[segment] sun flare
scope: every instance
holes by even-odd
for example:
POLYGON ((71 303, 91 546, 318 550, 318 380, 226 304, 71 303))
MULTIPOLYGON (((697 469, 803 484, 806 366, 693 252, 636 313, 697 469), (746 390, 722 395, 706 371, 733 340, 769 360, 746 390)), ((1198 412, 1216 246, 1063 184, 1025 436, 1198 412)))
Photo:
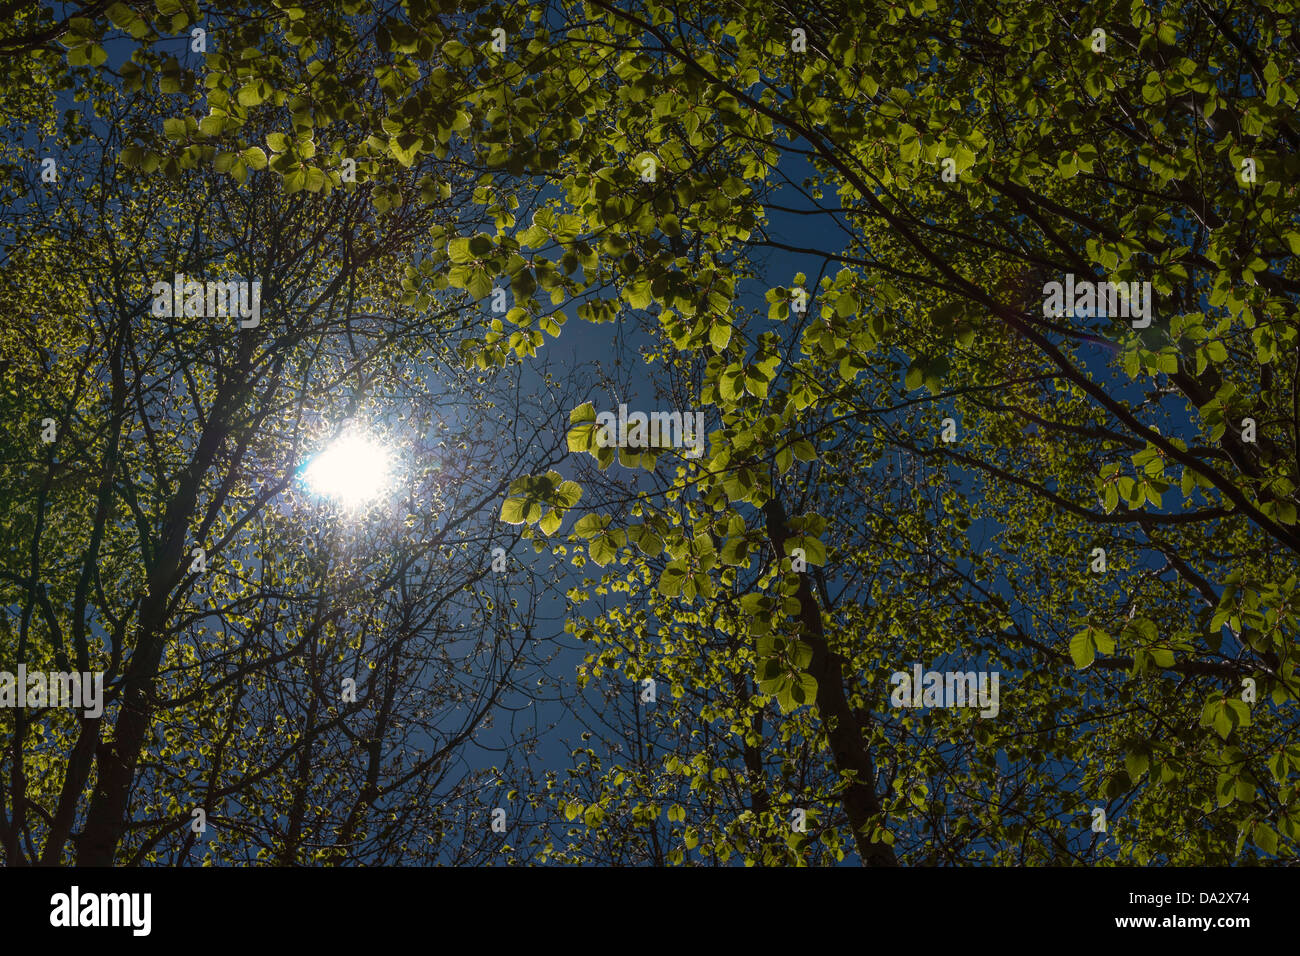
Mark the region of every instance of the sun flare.
POLYGON ((389 451, 380 443, 355 432, 346 432, 312 458, 302 474, 312 492, 333 500, 346 507, 353 508, 372 502, 388 488, 391 482, 391 457, 389 451))

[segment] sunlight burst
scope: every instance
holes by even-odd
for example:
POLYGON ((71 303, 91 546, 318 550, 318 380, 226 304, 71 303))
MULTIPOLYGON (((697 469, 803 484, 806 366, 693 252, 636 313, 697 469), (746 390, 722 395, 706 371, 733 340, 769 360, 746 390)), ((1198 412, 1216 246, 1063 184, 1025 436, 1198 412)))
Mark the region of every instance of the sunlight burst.
POLYGON ((391 463, 389 451, 381 444, 355 432, 346 432, 314 457, 304 470, 303 475, 310 488, 316 493, 334 500, 348 508, 358 507, 377 499, 391 483, 391 463))

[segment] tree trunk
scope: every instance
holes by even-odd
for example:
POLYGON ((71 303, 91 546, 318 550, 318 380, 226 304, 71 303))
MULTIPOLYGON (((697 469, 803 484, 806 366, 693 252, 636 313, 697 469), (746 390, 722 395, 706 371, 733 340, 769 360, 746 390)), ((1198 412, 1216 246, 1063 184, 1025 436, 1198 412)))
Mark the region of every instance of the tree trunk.
MULTIPOLYGON (((850 823, 857 848, 864 864, 874 866, 897 866, 898 862, 890 845, 870 842, 867 831, 869 819, 880 813, 880 803, 874 791, 876 773, 871 755, 863 741, 861 732, 844 693, 842 661, 828 646, 822 623, 820 610, 807 573, 800 573, 799 597, 802 639, 812 646, 813 656, 807 672, 817 680, 816 703, 828 738, 837 771, 842 775, 852 770, 857 774, 843 794, 842 802, 850 823)), ((784 505, 774 496, 764 507, 767 532, 777 560, 785 553, 783 545, 789 536, 784 505)))

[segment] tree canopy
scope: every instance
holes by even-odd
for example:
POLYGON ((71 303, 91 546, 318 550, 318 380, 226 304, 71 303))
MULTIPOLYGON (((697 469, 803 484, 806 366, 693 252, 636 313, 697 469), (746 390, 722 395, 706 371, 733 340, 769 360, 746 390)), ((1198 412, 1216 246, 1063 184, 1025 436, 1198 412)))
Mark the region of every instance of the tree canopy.
POLYGON ((106 716, 0 710, 8 772, 0 834, 10 861, 153 862, 191 854, 191 808, 206 806, 217 858, 313 862, 439 861, 862 864, 1258 863, 1294 857, 1299 826, 1296 623, 1300 433, 1299 222, 1294 3, 864 3, 452 2, 190 3, 87 3, 76 17, 25 7, 4 30, 5 195, 4 468, 3 665, 106 671, 106 716), (415 451, 400 506, 359 524, 295 499, 294 470, 312 444, 356 418, 378 423, 415 451), (147 289, 174 274, 264 278, 259 327, 156 317, 147 289), (701 455, 677 441, 611 448, 602 415, 632 397, 706 422, 701 455), (998 675, 997 707, 898 706, 894 677, 914 670, 998 675), (490 767, 455 763, 478 728, 539 700, 537 681, 554 685, 566 715, 531 727, 490 767), (491 547, 525 541, 508 576, 490 571, 491 547), (540 743, 583 729, 564 766, 540 743), (487 824, 485 793, 513 820, 504 838, 487 824), (616 329, 612 354, 589 355, 599 326, 616 329), (356 705, 339 704, 338 684, 359 677, 356 705))

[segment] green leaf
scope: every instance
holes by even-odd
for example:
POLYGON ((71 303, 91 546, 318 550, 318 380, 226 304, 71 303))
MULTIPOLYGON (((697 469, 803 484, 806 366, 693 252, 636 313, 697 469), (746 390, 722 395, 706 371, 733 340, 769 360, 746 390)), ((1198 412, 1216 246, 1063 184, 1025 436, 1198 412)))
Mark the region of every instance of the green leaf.
POLYGON ((1131 779, 1136 780, 1140 778, 1148 769, 1150 764, 1149 756, 1144 753, 1136 751, 1130 751, 1125 758, 1125 763, 1126 769, 1131 779))
POLYGON ((792 556, 795 549, 802 549, 804 553, 804 559, 808 565, 826 566, 827 558, 827 552, 825 546, 818 538, 807 535, 800 535, 787 538, 784 543, 784 549, 787 556, 792 556))
POLYGON ((582 490, 579 484, 571 480, 563 480, 552 496, 552 501, 555 506, 566 509, 574 506, 581 499, 582 490))
POLYGON ((314 192, 319 192, 324 188, 328 181, 324 171, 316 167, 307 167, 304 172, 304 187, 307 191, 314 192))
POLYGON ((1261 850, 1270 855, 1276 855, 1278 850, 1278 834, 1265 823, 1261 821, 1254 826, 1253 833, 1253 841, 1261 850))
POLYGON ((108 7, 106 13, 112 23, 120 29, 128 29, 140 16, 125 3, 117 2, 108 7))
POLYGON ((583 538, 590 538, 602 532, 612 519, 608 516, 601 516, 593 514, 588 514, 579 519, 573 527, 573 532, 583 538))
POLYGON ((1232 727, 1231 711, 1224 706, 1224 702, 1222 700, 1214 702, 1214 708, 1212 724, 1213 728, 1225 741, 1231 733, 1232 727))
POLYGON ((711 325, 709 331, 709 340, 716 352, 723 352, 726 348, 730 340, 732 332, 731 326, 724 322, 718 322, 711 325))
POLYGON ((538 523, 538 527, 543 534, 549 536, 553 534, 560 526, 562 522, 562 516, 555 510, 550 510, 544 514, 538 523))
POLYGON ((687 568, 679 562, 673 562, 664 568, 659 577, 658 586, 659 591, 668 597, 675 597, 680 594, 687 576, 687 568))
POLYGON ((476 299, 480 300, 485 298, 490 294, 493 287, 492 278, 486 270, 481 268, 475 268, 470 271, 466 287, 470 294, 476 299))
POLYGON ((636 542, 637 548, 650 557, 656 557, 664 551, 664 542, 660 536, 647 528, 643 528, 637 537, 636 542))
POLYGON ((603 535, 592 540, 588 547, 588 554, 592 561, 601 566, 605 566, 617 556, 617 539, 610 535, 603 535))
POLYGON ((500 516, 502 521, 515 525, 524 523, 527 503, 526 499, 519 497, 510 497, 504 500, 500 516))
POLYGON ((1069 649, 1072 658, 1077 669, 1085 669, 1093 662, 1096 650, 1091 637, 1091 627, 1075 634, 1070 640, 1069 649))
POLYGON ((595 451, 598 430, 603 426, 598 426, 591 422, 585 422, 570 429, 566 436, 568 451, 576 453, 586 453, 595 451))
POLYGON ((448 244, 448 253, 449 257, 452 262, 461 264, 470 262, 474 258, 470 251, 470 240, 466 237, 460 237, 451 240, 448 244))

